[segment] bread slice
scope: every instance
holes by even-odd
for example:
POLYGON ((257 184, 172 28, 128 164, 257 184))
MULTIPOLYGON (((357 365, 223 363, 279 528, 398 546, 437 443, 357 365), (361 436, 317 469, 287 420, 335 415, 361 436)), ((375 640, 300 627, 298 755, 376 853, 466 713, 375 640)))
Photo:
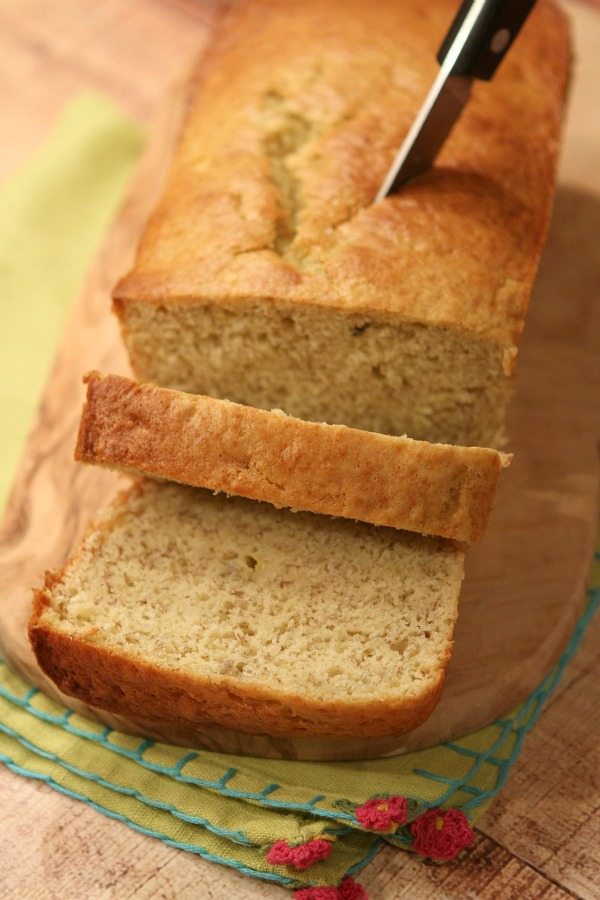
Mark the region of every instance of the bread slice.
POLYGON ((48 574, 44 587, 36 592, 29 633, 40 666, 64 692, 112 713, 173 725, 181 741, 202 722, 252 734, 349 737, 399 735, 418 726, 431 712, 439 699, 450 654, 463 568, 462 544, 308 513, 293 513, 264 504, 177 485, 142 481, 117 499, 90 531, 63 570, 48 574))
POLYGON ((215 399, 137 383, 120 376, 91 373, 87 377, 87 400, 82 414, 75 456, 78 461, 108 466, 271 503, 275 505, 348 518, 468 542, 482 538, 490 511, 499 474, 510 458, 491 449, 438 445, 335 426, 306 422, 275 411, 265 411, 215 399))
POLYGON ((243 0, 235 5, 196 72, 185 123, 164 196, 144 231, 133 270, 115 287, 115 306, 137 380, 284 412, 305 419, 459 445, 501 446, 516 352, 552 205, 562 111, 570 63, 569 29, 564 14, 548 0, 539 0, 492 82, 476 82, 468 105, 431 170, 379 204, 372 201, 437 71, 435 54, 456 8, 449 0, 301 0, 243 0))

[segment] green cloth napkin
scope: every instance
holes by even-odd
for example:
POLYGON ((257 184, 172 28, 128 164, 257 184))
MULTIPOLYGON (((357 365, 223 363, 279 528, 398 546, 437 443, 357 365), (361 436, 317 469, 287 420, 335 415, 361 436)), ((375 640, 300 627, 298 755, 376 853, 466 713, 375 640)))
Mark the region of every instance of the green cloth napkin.
MULTIPOLYGON (((526 736, 555 687, 600 599, 600 571, 595 571, 586 609, 560 662, 528 700, 490 726, 455 742, 394 758, 363 762, 325 763, 265 760, 183 749, 122 734, 78 716, 30 686, 0 661, 0 761, 16 773, 48 783, 51 787, 168 844, 284 886, 335 885, 367 864, 384 841, 399 848, 420 851, 409 823, 438 808, 459 810, 471 824, 478 820, 502 786, 526 736), (317 839, 329 842, 330 855, 304 870, 267 862, 270 847, 279 839, 292 848, 317 839), (361 807, 380 797, 383 808, 392 796, 407 799, 406 823, 368 823, 361 815, 361 807)), ((0 365, 2 433, 11 437, 0 444, 1 489, 5 491, 67 307, 121 193, 141 144, 140 133, 101 98, 85 96, 71 103, 50 141, 30 166, 0 191, 0 282, 4 287, 0 315, 6 333, 14 335, 0 365)), ((438 815, 433 828, 447 827, 438 815)))
POLYGON ((0 331, 2 338, 0 373, 0 511, 4 505, 26 432, 30 425, 56 346, 66 314, 104 231, 115 212, 143 143, 142 129, 125 119, 121 113, 101 96, 84 94, 77 97, 65 110, 50 140, 27 166, 0 189, 0 331))

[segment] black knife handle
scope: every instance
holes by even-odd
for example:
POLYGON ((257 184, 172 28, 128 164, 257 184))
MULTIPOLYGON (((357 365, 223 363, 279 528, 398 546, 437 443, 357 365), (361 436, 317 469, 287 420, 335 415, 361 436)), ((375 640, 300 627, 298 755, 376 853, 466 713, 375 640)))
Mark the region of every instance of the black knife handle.
MULTIPOLYGON (((485 0, 452 70, 452 74, 462 75, 485 80, 490 80, 519 31, 535 3, 535 0, 485 0)), ((476 0, 464 0, 437 54, 438 61, 442 64, 476 0)))

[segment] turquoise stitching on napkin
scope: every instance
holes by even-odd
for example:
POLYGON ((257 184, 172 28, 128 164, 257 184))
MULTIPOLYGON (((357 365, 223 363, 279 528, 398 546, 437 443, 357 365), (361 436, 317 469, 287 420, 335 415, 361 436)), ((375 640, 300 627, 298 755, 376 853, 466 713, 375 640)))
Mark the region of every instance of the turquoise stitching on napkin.
MULTIPOLYGON (((43 782, 53 789, 71 798, 85 803, 95 810, 110 818, 123 822, 136 831, 161 840, 167 845, 196 854, 209 861, 219 863, 235 869, 246 875, 280 883, 285 886, 294 887, 300 884, 295 879, 263 871, 254 870, 239 863, 237 861, 214 855, 197 846, 175 841, 160 832, 140 826, 125 816, 108 809, 82 794, 73 791, 60 785, 49 776, 31 771, 17 764, 9 757, 0 753, 0 762, 4 763, 9 769, 19 775, 35 780, 43 782)), ((376 851, 372 848, 361 862, 352 867, 354 872, 358 871, 372 859, 376 851)))

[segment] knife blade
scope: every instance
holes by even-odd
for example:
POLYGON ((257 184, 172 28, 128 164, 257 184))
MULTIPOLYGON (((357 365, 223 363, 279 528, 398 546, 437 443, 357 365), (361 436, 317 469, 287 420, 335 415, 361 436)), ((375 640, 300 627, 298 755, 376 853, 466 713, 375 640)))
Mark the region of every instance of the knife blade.
POLYGON ((490 80, 515 38, 535 3, 535 0, 465 0, 459 9, 441 46, 437 56, 441 66, 438 74, 375 198, 376 202, 395 192, 404 184, 430 167, 469 99, 473 79, 490 80))

